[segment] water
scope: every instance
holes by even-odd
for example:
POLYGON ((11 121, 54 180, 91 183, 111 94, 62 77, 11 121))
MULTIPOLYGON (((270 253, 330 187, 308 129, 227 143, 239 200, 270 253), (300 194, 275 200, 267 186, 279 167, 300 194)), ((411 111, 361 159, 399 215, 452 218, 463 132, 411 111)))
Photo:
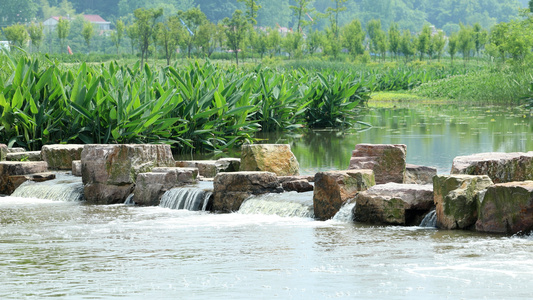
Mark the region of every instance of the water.
POLYGON ((30 198, 36 198, 60 201, 80 201, 84 200, 82 177, 77 177, 64 173, 56 173, 56 179, 42 182, 25 181, 11 196, 15 197, 30 198))
POLYGON ((435 210, 432 210, 427 214, 421 222, 420 225, 420 227, 429 227, 436 228, 437 215, 435 210))
POLYGON ((357 204, 354 202, 351 203, 348 203, 342 206, 332 219, 336 221, 347 222, 353 222, 354 219, 353 214, 353 210, 357 204))
MULTIPOLYGON (((96 206, 74 201, 56 201, 12 196, 0 198, 0 299, 38 299, 50 297, 71 299, 316 299, 530 299, 533 288, 533 236, 512 237, 418 227, 371 226, 336 220, 321 222, 305 217, 284 217, 259 213, 212 214, 200 211, 175 210, 159 207, 139 207, 123 205, 96 206)), ((414 110, 390 108, 374 110, 366 119, 376 126, 368 132, 346 134, 332 131, 314 131, 299 137, 272 137, 271 141, 290 142, 304 173, 330 169, 345 169, 355 144, 363 142, 404 143, 408 144, 408 162, 437 166, 442 173, 449 171, 454 156, 489 151, 533 151, 532 127, 529 116, 511 109, 479 108, 458 109, 448 108, 414 110)), ((352 208, 346 206, 335 218, 349 221, 352 208)), ((29 196, 43 196, 44 187, 29 196)))
POLYGON ((283 217, 291 217, 314 218, 313 201, 313 192, 298 193, 296 192, 287 192, 289 193, 275 194, 268 194, 253 196, 246 200, 241 206, 238 213, 245 214, 256 214, 275 215, 283 217))
POLYGON ((161 199, 159 207, 174 209, 183 209, 191 211, 206 211, 209 201, 212 195, 212 183, 202 183, 202 186, 192 186, 175 188, 168 191, 164 193, 161 199))

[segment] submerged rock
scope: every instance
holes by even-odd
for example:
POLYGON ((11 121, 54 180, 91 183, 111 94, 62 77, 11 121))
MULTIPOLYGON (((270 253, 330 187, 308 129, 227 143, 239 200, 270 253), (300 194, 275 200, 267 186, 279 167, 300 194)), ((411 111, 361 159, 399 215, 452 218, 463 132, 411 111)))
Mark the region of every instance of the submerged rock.
POLYGON ((252 195, 258 195, 268 193, 280 193, 284 191, 276 175, 271 172, 235 172, 233 173, 221 173, 216 176, 214 180, 214 193, 213 210, 219 212, 233 212, 238 211, 243 201, 252 195))
POLYGON ((289 144, 259 144, 255 145, 246 145, 242 146, 240 171, 261 171, 272 172, 279 176, 291 176, 299 174, 299 164, 291 149, 289 144))
POLYGON ((358 144, 352 154, 349 168, 350 170, 361 169, 370 169, 374 171, 375 180, 377 184, 382 184, 392 182, 399 183, 403 183, 406 167, 406 145, 378 144, 358 144))
POLYGON ((434 177, 434 201, 436 206, 437 222, 437 227, 444 229, 467 229, 471 227, 476 223, 478 215, 478 208, 479 204, 478 193, 483 191, 494 183, 488 176, 456 175, 439 175, 434 177))
POLYGON ((521 152, 511 153, 502 153, 498 152, 492 153, 482 153, 465 156, 460 156, 455 158, 452 165, 451 174, 488 175, 494 183, 501 183, 517 181, 533 180, 533 151, 525 153, 521 152))
POLYGON ((343 205, 355 197, 359 191, 363 191, 375 185, 374 174, 372 170, 346 170, 344 171, 336 171, 320 172, 315 175, 315 181, 313 201, 315 216, 318 220, 327 220, 333 218, 343 205))
POLYGON ((406 169, 404 181, 405 184, 420 184, 424 185, 433 183, 433 178, 437 173, 437 169, 433 167, 421 166, 410 164, 406 164, 406 169))
POLYGON ((433 185, 428 185, 406 184, 388 183, 387 184, 377 185, 365 191, 360 192, 355 199, 356 205, 354 211, 354 217, 355 221, 375 224, 406 225, 410 226, 419 225, 424 216, 433 208, 433 185))
POLYGON ((3 144, 0 144, 0 161, 5 161, 6 159, 6 158, 8 151, 7 145, 3 144))
POLYGON ((488 187, 485 193, 480 196, 480 204, 478 221, 476 223, 476 230, 481 232, 514 234, 519 233, 527 234, 533 230, 533 181, 527 181, 523 182, 513 182, 498 184, 488 187))
POLYGON ((82 153, 82 175, 86 199, 90 203, 105 204, 124 203, 128 195, 132 193, 138 174, 141 173, 149 172, 156 167, 174 167, 175 163, 169 145, 130 144, 128 145, 86 145, 82 153))
POLYGON ((9 195, 21 184, 28 179, 25 176, 26 175, 38 173, 44 173, 48 171, 48 166, 46 162, 14 162, 2 161, 0 164, 0 194, 4 194, 9 195))
POLYGON ((41 151, 25 151, 23 152, 17 152, 7 153, 6 160, 9 161, 41 161, 42 159, 41 155, 41 151))
POLYGON ((81 153, 84 148, 84 145, 68 144, 57 144, 55 145, 47 145, 42 147, 41 151, 41 155, 42 159, 48 163, 49 169, 54 170, 71 170, 72 166, 72 161, 81 159, 81 153))

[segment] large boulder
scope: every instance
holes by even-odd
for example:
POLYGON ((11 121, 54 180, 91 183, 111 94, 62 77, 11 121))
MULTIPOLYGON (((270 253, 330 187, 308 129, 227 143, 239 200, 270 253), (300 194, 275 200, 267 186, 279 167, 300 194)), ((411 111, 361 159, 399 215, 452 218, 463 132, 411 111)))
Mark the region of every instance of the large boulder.
POLYGON ((352 154, 349 168, 350 170, 359 169, 370 169, 374 171, 375 179, 377 184, 382 184, 392 182, 399 183, 403 183, 406 167, 406 145, 378 144, 358 144, 352 154))
POLYGON ((8 149, 7 145, 3 144, 0 144, 0 161, 4 161, 6 160, 7 152, 8 154, 8 149))
POLYGON ((289 144, 259 144, 255 145, 246 145, 242 146, 240 171, 261 171, 272 172, 279 176, 291 176, 299 174, 299 164, 291 149, 289 144))
POLYGON ((437 173, 437 169, 433 167, 421 166, 410 164, 406 164, 406 170, 404 180, 404 184, 420 184, 424 185, 433 183, 433 178, 437 173))
POLYGON ((56 170, 71 170, 72 166, 72 161, 81 159, 81 153, 84 148, 84 145, 68 144, 57 144, 53 145, 46 145, 41 148, 41 155, 42 159, 48 163, 49 169, 56 170))
POLYGON ((133 199, 136 204, 144 206, 155 206, 159 205, 161 197, 164 193, 179 184, 177 170, 169 170, 166 172, 150 172, 138 174, 134 191, 134 197, 133 199))
POLYGON ((365 191, 360 192, 355 199, 356 205, 354 211, 354 217, 355 221, 374 224, 397 225, 419 225, 424 216, 434 207, 433 192, 433 185, 406 184, 388 183, 387 184, 377 185, 365 191))
POLYGON ((15 152, 7 153, 6 160, 9 161, 41 161, 42 159, 41 155, 41 151, 26 151, 24 152, 15 152))
POLYGON ((10 195, 18 186, 28 179, 22 178, 20 177, 23 176, 38 173, 43 173, 48 170, 48 166, 46 162, 14 162, 2 161, 0 164, 0 194, 10 195))
POLYGON ((533 181, 526 181, 524 182, 514 182, 498 184, 488 187, 485 193, 482 193, 480 197, 480 205, 478 219, 476 223, 476 230, 482 232, 515 234, 520 233, 527 234, 533 230, 533 181))
POLYGON ((468 175, 439 175, 434 177, 433 181, 434 191, 434 201, 436 206, 437 222, 437 227, 444 229, 469 229, 476 223, 478 215, 478 194, 493 184, 490 178, 485 175, 478 176, 468 175))
POLYGON ((372 170, 346 170, 344 171, 336 171, 320 172, 315 175, 313 202, 315 217, 319 220, 327 220, 332 218, 340 209, 344 204, 354 198, 358 192, 366 190, 375 184, 374 174, 372 170))
POLYGON ((521 152, 511 153, 502 153, 498 152, 492 153, 482 153, 465 156, 460 156, 455 158, 452 165, 451 174, 486 175, 490 177, 494 183, 500 183, 518 181, 533 180, 533 151, 525 153, 521 152))
POLYGON ((130 145, 86 145, 81 155, 82 169, 82 176, 84 185, 85 197, 89 203, 106 204, 123 203, 133 190, 138 174, 141 173, 149 172, 156 167, 174 167, 175 163, 169 145, 128 144, 130 145))
POLYGON ((276 175, 271 172, 234 172, 232 173, 219 173, 214 180, 214 193, 213 210, 219 212, 233 212, 238 211, 243 201, 252 195, 256 195, 268 193, 280 193, 284 191, 276 175))

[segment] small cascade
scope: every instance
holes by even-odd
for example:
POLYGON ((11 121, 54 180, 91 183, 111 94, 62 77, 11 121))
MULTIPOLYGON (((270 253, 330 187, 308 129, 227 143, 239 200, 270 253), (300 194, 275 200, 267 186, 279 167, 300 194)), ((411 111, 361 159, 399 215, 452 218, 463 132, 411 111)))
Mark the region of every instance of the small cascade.
POLYGON ((124 203, 124 205, 135 205, 135 202, 133 200, 134 194, 130 194, 126 199, 124 203))
POLYGON ((353 210, 357 204, 354 202, 351 203, 348 203, 342 206, 332 219, 336 221, 343 222, 353 222, 353 210))
POLYGON ((256 214, 277 215, 283 217, 291 217, 314 218, 313 201, 313 192, 300 193, 294 192, 288 192, 290 193, 272 194, 264 194, 250 197, 242 204, 239 210, 239 213, 244 214, 256 214))
POLYGON ((182 209, 192 211, 206 211, 209 201, 213 191, 201 187, 185 187, 175 188, 168 191, 164 193, 161 199, 159 207, 174 209, 182 209))
POLYGON ((58 173, 55 179, 47 181, 41 182, 26 181, 15 190, 11 195, 12 197, 31 198, 45 199, 49 200, 64 201, 84 201, 84 190, 82 181, 80 177, 76 177, 71 175, 58 173))
POLYGON ((431 227, 435 228, 437 219, 436 210, 432 210, 427 214, 421 222, 420 225, 420 227, 431 227))

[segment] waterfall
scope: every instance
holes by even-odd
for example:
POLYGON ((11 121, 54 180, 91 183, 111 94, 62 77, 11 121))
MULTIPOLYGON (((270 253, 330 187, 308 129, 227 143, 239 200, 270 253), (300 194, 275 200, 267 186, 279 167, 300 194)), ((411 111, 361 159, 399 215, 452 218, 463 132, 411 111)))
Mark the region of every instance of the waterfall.
POLYGON ((133 201, 134 195, 133 193, 129 195, 126 199, 124 203, 124 205, 135 205, 135 202, 133 201))
POLYGON ((66 174, 56 173, 56 179, 40 182, 26 181, 15 190, 11 195, 12 197, 31 198, 35 198, 62 201, 84 201, 84 193, 83 184, 81 178, 66 174))
POLYGON ((420 225, 420 227, 436 227, 436 223, 437 219, 436 212, 434 209, 427 214, 421 222, 420 225))
POLYGON ((332 219, 336 221, 345 222, 353 222, 353 210, 357 204, 354 202, 351 203, 347 203, 342 206, 332 219))
POLYGON ((242 204, 239 210, 239 213, 244 214, 256 214, 277 215, 283 217, 293 217, 314 218, 313 201, 313 192, 300 193, 294 192, 287 192, 289 193, 273 194, 264 194, 250 197, 242 204))
POLYGON ((161 199, 159 207, 174 209, 183 209, 193 211, 206 211, 208 206, 209 200, 212 194, 212 191, 199 187, 181 187, 172 189, 164 193, 161 199))

